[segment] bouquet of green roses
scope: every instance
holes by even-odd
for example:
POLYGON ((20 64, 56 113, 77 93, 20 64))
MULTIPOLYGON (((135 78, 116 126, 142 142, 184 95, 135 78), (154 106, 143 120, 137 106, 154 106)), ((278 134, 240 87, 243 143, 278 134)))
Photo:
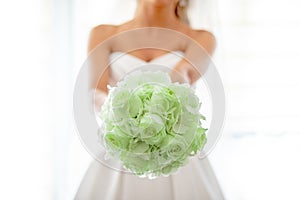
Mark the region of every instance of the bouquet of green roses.
POLYGON ((139 176, 156 177, 162 175, 169 175, 188 162, 188 157, 195 155, 198 151, 202 149, 206 141, 205 129, 201 127, 201 120, 206 119, 199 112, 201 104, 193 89, 187 84, 172 83, 168 73, 162 72, 140 71, 128 75, 114 87, 110 88, 109 93, 100 113, 100 118, 102 119, 101 132, 100 136, 107 152, 110 156, 120 161, 124 168, 139 176))

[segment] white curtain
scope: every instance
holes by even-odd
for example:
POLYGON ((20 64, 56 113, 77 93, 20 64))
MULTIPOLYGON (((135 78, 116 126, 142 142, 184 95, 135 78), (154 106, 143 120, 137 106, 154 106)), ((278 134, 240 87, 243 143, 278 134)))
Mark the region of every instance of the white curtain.
POLYGON ((212 155, 216 170, 228 199, 241 199, 246 200, 257 199, 299 199, 300 196, 296 185, 299 185, 300 175, 299 171, 300 161, 298 154, 300 150, 300 131, 299 127, 300 115, 300 80, 297 76, 300 72, 300 53, 299 49, 300 41, 300 16, 298 10, 300 6, 299 1, 247 0, 237 1, 230 0, 226 1, 219 1, 218 12, 220 19, 221 31, 217 53, 216 64, 223 79, 226 91, 227 103, 226 118, 223 136, 212 155))
POLYGON ((255 134, 263 134, 274 135, 299 132, 298 122, 300 121, 300 95, 298 94, 300 90, 300 80, 298 77, 300 70, 299 48, 300 42, 298 35, 300 34, 300 16, 297 11, 300 6, 299 1, 288 1, 284 3, 280 1, 265 0, 261 1, 256 0, 248 1, 230 1, 219 3, 222 31, 222 35, 220 53, 223 58, 222 62, 217 63, 223 75, 227 90, 228 104, 227 115, 231 134, 237 135, 246 133, 255 134))
POLYGON ((56 146, 60 146, 57 142, 58 136, 66 137, 66 127, 63 121, 67 111, 64 106, 56 106, 66 101, 66 96, 63 91, 67 91, 68 77, 60 85, 59 82, 71 66, 67 64, 58 66, 58 57, 55 56, 58 49, 56 46, 57 31, 55 25, 55 3, 51 0, 46 0, 42 1, 36 0, 23 1, 19 0, 14 0, 10 1, 1 1, 0 6, 0 22, 1 26, 0 41, 1 64, 0 65, 0 88, 1 92, 0 115, 1 124, 0 129, 1 136, 0 145, 1 162, 0 169, 0 175, 1 199, 55 199, 56 164, 60 160, 55 156, 58 154, 56 146))

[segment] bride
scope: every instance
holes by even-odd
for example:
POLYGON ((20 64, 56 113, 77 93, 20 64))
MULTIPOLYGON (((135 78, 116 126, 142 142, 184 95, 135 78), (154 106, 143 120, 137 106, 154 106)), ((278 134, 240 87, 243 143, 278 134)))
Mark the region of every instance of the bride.
MULTIPOLYGON (((133 69, 133 66, 137 66, 149 63, 155 63, 171 67, 172 71, 180 74, 180 78, 171 75, 173 80, 185 82, 192 84, 196 82, 202 74, 189 63, 186 58, 196 63, 205 63, 208 57, 197 55, 195 44, 200 45, 207 55, 212 55, 215 48, 215 39, 212 33, 204 30, 195 30, 190 27, 186 12, 187 0, 138 0, 137 8, 133 19, 121 25, 99 25, 91 30, 88 48, 90 55, 98 51, 97 56, 98 64, 94 63, 90 70, 91 77, 90 86, 92 89, 96 89, 95 102, 95 109, 100 110, 108 92, 107 85, 114 85, 126 73, 133 69)), ((140 178, 132 174, 121 172, 108 167, 97 161, 92 162, 78 189, 75 199, 84 200, 92 199, 107 200, 179 200, 197 200, 224 199, 223 195, 217 180, 207 158, 201 160, 195 156, 189 162, 186 166, 180 169, 178 173, 165 177, 159 177, 153 180, 145 178, 140 178)))

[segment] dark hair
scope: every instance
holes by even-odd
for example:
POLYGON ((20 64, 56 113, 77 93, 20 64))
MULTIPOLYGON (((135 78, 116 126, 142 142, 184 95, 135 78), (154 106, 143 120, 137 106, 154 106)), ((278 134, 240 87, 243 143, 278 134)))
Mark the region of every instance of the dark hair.
POLYGON ((189 2, 188 0, 179 0, 177 3, 175 10, 175 13, 178 18, 182 21, 187 24, 189 24, 189 20, 187 14, 187 10, 189 2))

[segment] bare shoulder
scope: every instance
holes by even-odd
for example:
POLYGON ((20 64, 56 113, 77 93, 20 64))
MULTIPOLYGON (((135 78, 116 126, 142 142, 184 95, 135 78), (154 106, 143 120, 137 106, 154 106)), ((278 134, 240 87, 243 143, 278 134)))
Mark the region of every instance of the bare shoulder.
POLYGON ((109 25, 103 24, 105 25, 99 25, 92 28, 90 32, 89 37, 88 51, 90 51, 105 40, 112 36, 117 32, 117 28, 118 26, 113 25, 109 25))
POLYGON ((98 32, 107 33, 111 33, 115 31, 115 29, 119 26, 106 24, 100 24, 102 25, 98 25, 92 28, 91 31, 92 32, 93 32, 100 33, 98 32))
POLYGON ((195 41, 200 45, 211 55, 212 55, 215 49, 216 45, 216 39, 214 35, 210 31, 204 30, 192 30, 191 33, 192 36, 195 41))

